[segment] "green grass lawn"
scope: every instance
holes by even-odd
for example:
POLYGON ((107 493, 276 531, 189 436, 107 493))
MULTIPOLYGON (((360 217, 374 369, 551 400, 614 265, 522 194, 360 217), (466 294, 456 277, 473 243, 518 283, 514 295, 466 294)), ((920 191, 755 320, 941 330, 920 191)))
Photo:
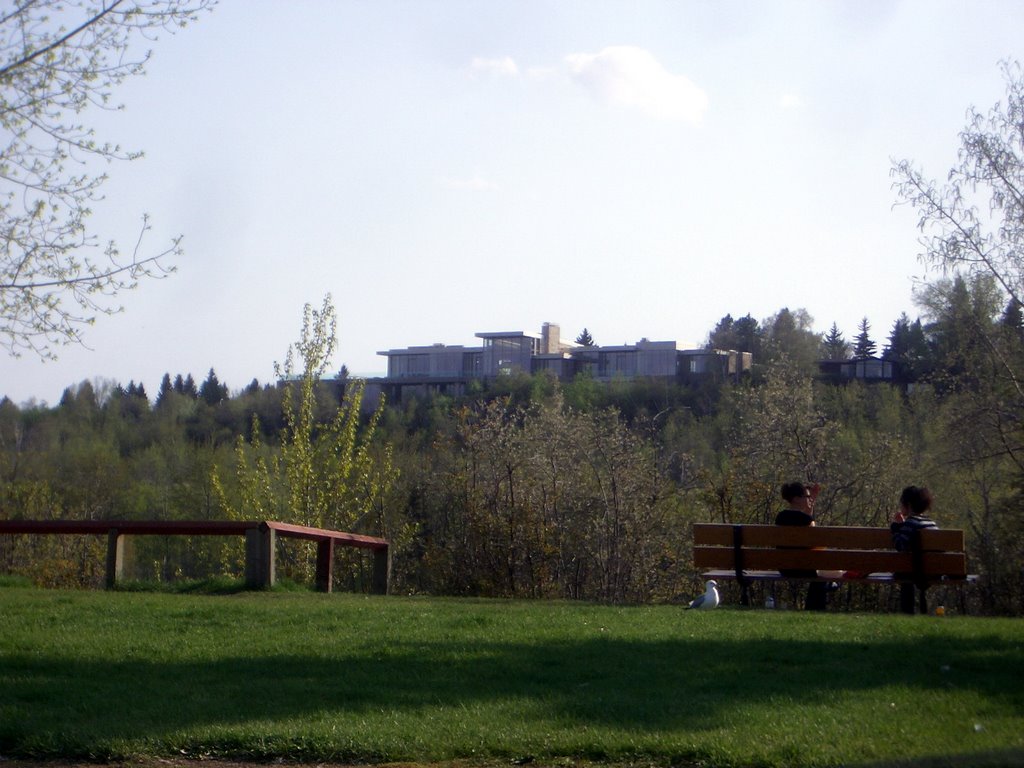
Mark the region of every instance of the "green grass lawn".
POLYGON ((839 614, 727 609, 701 614, 670 606, 610 607, 589 604, 353 596, 274 592, 209 595, 44 591, 28 588, 0 588, 0 757, 118 760, 185 756, 342 762, 439 761, 567 763, 574 760, 709 766, 930 765, 1024 765, 1024 622, 1008 619, 839 614))

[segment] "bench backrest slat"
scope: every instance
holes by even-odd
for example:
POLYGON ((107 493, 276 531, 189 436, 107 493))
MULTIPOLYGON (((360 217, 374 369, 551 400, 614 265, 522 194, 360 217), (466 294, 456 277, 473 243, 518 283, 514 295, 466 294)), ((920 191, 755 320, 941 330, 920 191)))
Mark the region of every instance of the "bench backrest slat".
POLYGON ((358 534, 270 521, 237 521, 95 520, 57 520, 41 521, 19 520, 0 520, 0 534, 85 534, 106 535, 115 530, 120 535, 244 535, 249 531, 270 529, 282 537, 320 541, 331 539, 346 546, 377 549, 387 549, 389 545, 386 539, 358 534))
POLYGON ((24 520, 0 520, 0 533, 13 534, 54 534, 105 535, 114 530, 124 535, 245 535, 247 531, 259 529, 260 521, 139 521, 117 520, 48 520, 44 521, 24 520))
MULTIPOLYGON (((742 544, 744 548, 792 546, 820 546, 850 550, 893 550, 891 532, 885 528, 865 528, 834 526, 821 526, 809 527, 762 525, 742 525, 742 544)), ((921 551, 964 551, 965 543, 963 530, 921 530, 921 551)), ((696 524, 694 528, 694 545, 734 547, 734 526, 727 524, 696 524)))

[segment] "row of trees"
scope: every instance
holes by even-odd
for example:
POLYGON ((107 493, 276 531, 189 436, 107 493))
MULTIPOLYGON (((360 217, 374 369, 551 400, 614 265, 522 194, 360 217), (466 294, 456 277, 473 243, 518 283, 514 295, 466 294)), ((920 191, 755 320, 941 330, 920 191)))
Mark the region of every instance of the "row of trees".
MULTIPOLYGON (((804 478, 824 484, 819 510, 823 523, 885 525, 903 484, 931 485, 940 501, 936 513, 942 525, 968 529, 973 567, 986 577, 977 595, 989 611, 1018 612, 1024 609, 1022 510, 1015 452, 996 449, 1012 432, 1001 387, 985 348, 963 335, 963 368, 947 370, 909 392, 896 386, 826 385, 782 355, 752 381, 701 388, 642 381, 603 385, 584 378, 564 385, 544 375, 502 377, 471 397, 412 400, 375 410, 363 408, 361 382, 351 380, 342 392, 320 381, 333 348, 333 308, 328 300, 317 312, 307 307, 301 340, 279 371, 288 386, 247 389, 214 404, 174 386, 152 407, 137 387, 71 388, 57 407, 19 408, 9 401, 0 402, 0 516, 163 519, 270 518, 386 536, 393 542, 395 589, 440 594, 560 597, 617 601, 671 600, 696 588, 698 576, 691 567, 690 525, 702 520, 769 522, 779 506, 778 486, 785 479, 804 478), (219 421, 219 430, 199 431, 201 413, 219 421)), ((0 566, 54 585, 99 580, 95 542, 0 542, 0 566)), ((138 572, 146 577, 198 576, 236 569, 239 552, 227 553, 219 542, 139 543, 138 572)), ((1004 354, 1024 359, 1024 349, 1000 333, 1000 314, 994 310, 986 319, 987 339, 1002 339, 1004 354)), ((285 571, 297 578, 307 578, 309 556, 286 551, 285 571)), ((341 561, 351 584, 358 584, 359 562, 341 561)))
MULTIPOLYGON (((990 276, 979 274, 935 283, 929 293, 929 348, 946 350, 916 389, 827 385, 816 381, 776 333, 769 339, 781 348, 754 379, 739 386, 710 381, 699 387, 644 381, 601 384, 587 378, 563 384, 545 376, 504 376, 461 401, 440 397, 405 402, 366 416, 360 382, 321 382, 334 348, 334 313, 329 298, 318 312, 306 307, 301 340, 275 373, 287 386, 250 385, 231 397, 212 369, 198 387, 191 376, 165 376, 152 405, 142 385, 89 384, 68 388, 57 407, 20 407, 0 401, 0 515, 11 517, 150 517, 173 518, 265 517, 385 535, 396 543, 396 584, 414 591, 472 594, 588 597, 609 600, 668 599, 693 587, 688 538, 689 523, 705 519, 770 521, 782 478, 816 479, 827 487, 820 506, 824 522, 884 525, 901 483, 927 483, 956 508, 939 510, 943 524, 966 527, 987 579, 986 604, 1013 611, 1021 599, 1016 404, 1004 370, 1022 359, 1022 337, 1012 329, 990 276)), ((32 571, 45 562, 40 579, 54 584, 98 577, 86 555, 50 557, 36 545, 8 553, 8 568, 32 571)), ((171 551, 165 545, 145 575, 197 574, 236 565, 219 550, 171 551)), ((293 574, 302 578, 308 558, 286 559, 293 574)))
POLYGON ((881 349, 873 337, 867 316, 859 322, 857 334, 849 341, 835 322, 824 335, 813 331, 813 320, 804 309, 793 311, 786 308, 759 323, 750 314, 735 320, 730 313, 722 318, 708 336, 708 347, 752 352, 757 363, 762 368, 783 356, 810 372, 816 371, 818 361, 842 361, 855 358, 879 357, 896 364, 899 379, 905 382, 916 382, 963 363, 957 360, 965 335, 1001 333, 1012 339, 1024 337, 1024 314, 1015 298, 1006 299, 994 275, 972 274, 939 279, 923 287, 915 297, 923 315, 912 321, 905 311, 895 320, 881 349))
MULTIPOLYGON (((818 360, 839 361, 857 357, 870 357, 878 354, 878 346, 871 336, 871 326, 866 316, 859 325, 858 332, 851 343, 834 322, 824 335, 814 330, 814 320, 805 309, 792 310, 784 308, 760 322, 748 314, 735 320, 731 314, 725 315, 708 334, 708 348, 731 349, 752 353, 759 365, 763 367, 782 357, 811 371, 815 371, 818 360)), ((901 339, 907 329, 914 328, 925 340, 927 332, 919 319, 912 323, 904 312, 895 323, 882 356, 894 360, 902 360, 901 339)))

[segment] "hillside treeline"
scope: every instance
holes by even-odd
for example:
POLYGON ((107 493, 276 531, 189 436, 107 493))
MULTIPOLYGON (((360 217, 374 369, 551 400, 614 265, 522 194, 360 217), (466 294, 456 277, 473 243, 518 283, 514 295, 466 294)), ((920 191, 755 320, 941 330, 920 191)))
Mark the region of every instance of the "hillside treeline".
MULTIPOLYGON (((393 589, 398 592, 636 602, 673 600, 695 592, 700 580, 692 565, 690 527, 696 521, 770 522, 780 507, 779 484, 792 478, 822 483, 817 515, 822 524, 886 526, 905 484, 928 485, 936 495, 935 516, 941 526, 966 529, 972 571, 983 576, 969 591, 975 610, 1024 613, 1024 538, 1020 441, 1021 397, 1007 365, 1024 357, 1020 322, 1011 322, 990 285, 957 279, 935 293, 923 331, 931 357, 928 372, 909 385, 824 381, 764 323, 766 353, 751 376, 741 381, 707 380, 696 386, 654 381, 600 383, 584 377, 564 384, 542 375, 502 377, 462 398, 437 396, 366 408, 359 380, 322 380, 333 345, 333 325, 313 323, 281 377, 288 385, 251 385, 231 396, 212 370, 203 383, 169 373, 152 401, 141 386, 83 382, 68 388, 56 407, 0 403, 0 519, 273 519, 385 536, 393 542, 393 589)), ((0 572, 19 573, 45 585, 94 585, 102 581, 102 543, 85 537, 5 537, 0 542, 0 572)), ((240 546, 225 541, 139 538, 134 545, 133 569, 138 579, 163 580, 238 573, 240 546)), ((300 546, 282 557, 282 573, 300 581, 309 577, 309 555, 300 546)), ((358 590, 364 582, 365 562, 348 555, 339 559, 340 581, 358 590)), ((878 598, 850 590, 845 604, 860 607, 878 598)), ((314 320, 334 314, 328 303, 314 320)))

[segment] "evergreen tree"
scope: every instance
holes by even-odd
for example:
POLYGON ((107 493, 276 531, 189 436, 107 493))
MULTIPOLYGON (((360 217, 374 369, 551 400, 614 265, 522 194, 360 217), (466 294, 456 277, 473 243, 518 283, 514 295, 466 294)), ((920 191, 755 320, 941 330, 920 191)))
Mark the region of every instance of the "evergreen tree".
POLYGON ((75 419, 90 420, 98 414, 100 401, 92 382, 84 379, 80 384, 64 389, 60 403, 60 409, 75 419))
POLYGON ((932 320, 927 329, 933 347, 935 362, 953 380, 962 379, 961 383, 973 383, 981 372, 989 366, 991 347, 1000 318, 1003 299, 995 279, 984 274, 966 277, 959 275, 952 279, 944 279, 928 285, 918 294, 917 299, 932 320))
POLYGON ((901 313, 900 317, 895 321, 886 346, 882 354, 882 358, 897 363, 897 377, 906 382, 916 382, 930 370, 932 356, 930 346, 919 318, 912 323, 906 313, 901 313))
POLYGON ((733 328, 736 342, 736 346, 729 348, 744 352, 749 352, 757 355, 760 350, 760 338, 761 332, 758 321, 749 314, 735 321, 733 328))
POLYGON ((181 393, 193 399, 198 399, 199 395, 194 379, 191 373, 188 373, 183 382, 181 393))
POLYGON ((134 380, 130 380, 129 384, 126 388, 119 385, 114 389, 124 396, 130 398, 145 400, 148 405, 148 400, 143 383, 136 384, 134 380))
POLYGON ((585 327, 575 339, 575 343, 585 347, 590 347, 594 346, 594 339, 586 327, 585 327))
POLYGON ((1011 297, 1008 302, 999 321, 998 336, 998 348, 1002 350, 1001 354, 1006 362, 1004 366, 1004 373, 1011 373, 1019 369, 1022 361, 1024 361, 1024 309, 1018 300, 1011 297))
POLYGON ((715 327, 709 334, 707 346, 708 349, 736 349, 735 337, 734 320, 729 313, 719 320, 715 327))
POLYGON ((822 351, 825 359, 831 361, 842 361, 848 358, 850 350, 850 346, 838 328, 834 321, 829 331, 825 336, 822 343, 822 351))
POLYGON ((1001 318, 1001 324, 1007 331, 1010 338, 1017 341, 1024 340, 1024 313, 1020 302, 1015 298, 1011 297, 1007 303, 1001 318))
POLYGON ((169 373, 165 373, 161 381, 157 397, 154 406, 158 408, 165 403, 168 395, 174 390, 169 373))
POLYGON ((228 396, 227 386, 220 383, 213 368, 211 368, 206 379, 202 384, 198 392, 198 397, 211 406, 216 405, 223 400, 226 400, 228 396))
POLYGON ((910 332, 910 322, 906 313, 901 313, 900 317, 895 321, 892 329, 890 332, 887 344, 883 350, 882 358, 886 360, 899 361, 903 360, 906 356, 910 332))
POLYGON ((757 354, 760 350, 760 342, 761 330, 758 322, 749 314, 735 321, 730 313, 723 317, 709 334, 707 348, 712 349, 733 350, 757 354))
MULTIPOLYGON (((105 412, 119 414, 122 419, 132 422, 140 422, 145 414, 149 409, 149 405, 144 388, 140 382, 137 386, 134 380, 130 380, 129 385, 125 387, 119 384, 115 385, 107 402, 104 407, 105 412)), ((132 439, 138 439, 137 432, 132 439)))
POLYGON ((855 339, 854 348, 854 357, 859 358, 874 357, 876 350, 876 344, 870 337, 870 325, 867 317, 864 317, 858 326, 859 332, 855 339))

